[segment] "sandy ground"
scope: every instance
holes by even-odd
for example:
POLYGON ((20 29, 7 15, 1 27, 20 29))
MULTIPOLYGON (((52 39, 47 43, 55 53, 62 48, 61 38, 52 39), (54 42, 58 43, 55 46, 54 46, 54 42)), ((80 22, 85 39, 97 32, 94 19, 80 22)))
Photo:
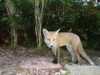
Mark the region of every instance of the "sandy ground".
MULTIPOLYGON (((19 47, 15 49, 12 49, 4 47, 0 47, 0 75, 60 75, 59 69, 60 65, 58 65, 60 64, 56 65, 52 63, 53 58, 52 55, 52 51, 47 48, 43 48, 42 50, 35 48, 31 49, 23 47, 19 47), (27 67, 28 65, 28 69, 27 67)), ((63 51, 63 55, 61 56, 60 63, 62 67, 63 68, 66 63, 68 64, 72 63, 71 62, 70 63, 71 57, 70 55, 67 51, 63 50, 62 53, 63 51)), ((92 51, 90 52, 91 51, 87 52, 87 53, 96 64, 96 65, 100 66, 100 52, 98 51, 92 51)), ((85 63, 82 59, 83 63, 82 65, 89 65, 86 61, 85 63)))

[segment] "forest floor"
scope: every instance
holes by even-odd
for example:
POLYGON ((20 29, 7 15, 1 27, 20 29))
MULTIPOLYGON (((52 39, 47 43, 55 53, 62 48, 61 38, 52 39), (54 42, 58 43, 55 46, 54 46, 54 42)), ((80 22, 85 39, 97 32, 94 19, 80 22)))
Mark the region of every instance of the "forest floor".
MULTIPOLYGON (((53 64, 52 62, 53 58, 52 55, 52 51, 50 49, 46 48, 39 49, 35 48, 17 47, 19 48, 13 49, 9 48, 5 46, 1 46, 3 47, 0 47, 0 75, 60 75, 60 71, 59 67, 60 69, 62 65, 62 69, 63 69, 65 64, 71 64, 71 56, 67 50, 63 50, 61 51, 60 64, 56 65, 58 64, 53 64), (60 65, 61 63, 61 66, 60 65)), ((92 59, 97 66, 100 66, 100 51, 92 51, 88 50, 87 52, 86 50, 87 55, 92 59)), ((82 60, 83 61, 82 65, 89 65, 88 63, 82 60)))

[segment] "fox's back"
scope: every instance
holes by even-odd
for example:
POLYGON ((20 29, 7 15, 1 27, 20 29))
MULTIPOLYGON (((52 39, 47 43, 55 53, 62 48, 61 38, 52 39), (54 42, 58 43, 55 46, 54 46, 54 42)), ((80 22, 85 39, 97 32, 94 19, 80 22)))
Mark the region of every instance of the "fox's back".
POLYGON ((60 32, 58 35, 59 42, 61 43, 60 46, 62 46, 68 44, 72 44, 80 42, 80 39, 78 35, 70 32, 60 32))

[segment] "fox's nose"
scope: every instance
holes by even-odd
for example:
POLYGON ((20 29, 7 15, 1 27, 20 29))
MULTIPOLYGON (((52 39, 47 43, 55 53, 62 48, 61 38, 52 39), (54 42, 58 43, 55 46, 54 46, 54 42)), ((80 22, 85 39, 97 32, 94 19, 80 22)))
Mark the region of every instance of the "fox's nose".
POLYGON ((51 45, 51 47, 52 49, 53 45, 51 45))

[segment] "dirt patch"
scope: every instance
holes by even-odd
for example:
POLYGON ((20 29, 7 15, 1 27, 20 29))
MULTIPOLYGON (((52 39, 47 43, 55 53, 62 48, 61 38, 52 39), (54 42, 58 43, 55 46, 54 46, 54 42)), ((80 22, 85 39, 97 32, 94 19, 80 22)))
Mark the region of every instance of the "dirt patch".
MULTIPOLYGON (((0 47, 0 75, 60 75, 59 68, 62 66, 63 67, 66 63, 69 64, 70 64, 71 57, 69 53, 70 52, 64 51, 63 50, 63 55, 60 60, 60 62, 61 66, 59 64, 53 64, 52 62, 53 58, 52 55, 52 51, 46 48, 45 48, 41 50, 36 48, 32 49, 28 49, 24 47, 19 47, 15 49, 12 49, 4 47, 0 47)), ((89 52, 87 53, 95 63, 99 66, 100 66, 100 55, 98 51, 97 54, 93 54, 97 52, 89 52)), ((88 63, 83 61, 83 65, 89 65, 88 63)))
POLYGON ((46 70, 49 69, 47 70, 53 69, 51 70, 56 69, 60 69, 61 67, 61 65, 60 64, 56 64, 52 63, 52 59, 49 57, 50 58, 42 57, 37 57, 33 58, 30 58, 26 60, 21 62, 20 65, 21 68, 27 69, 40 70, 46 70))

